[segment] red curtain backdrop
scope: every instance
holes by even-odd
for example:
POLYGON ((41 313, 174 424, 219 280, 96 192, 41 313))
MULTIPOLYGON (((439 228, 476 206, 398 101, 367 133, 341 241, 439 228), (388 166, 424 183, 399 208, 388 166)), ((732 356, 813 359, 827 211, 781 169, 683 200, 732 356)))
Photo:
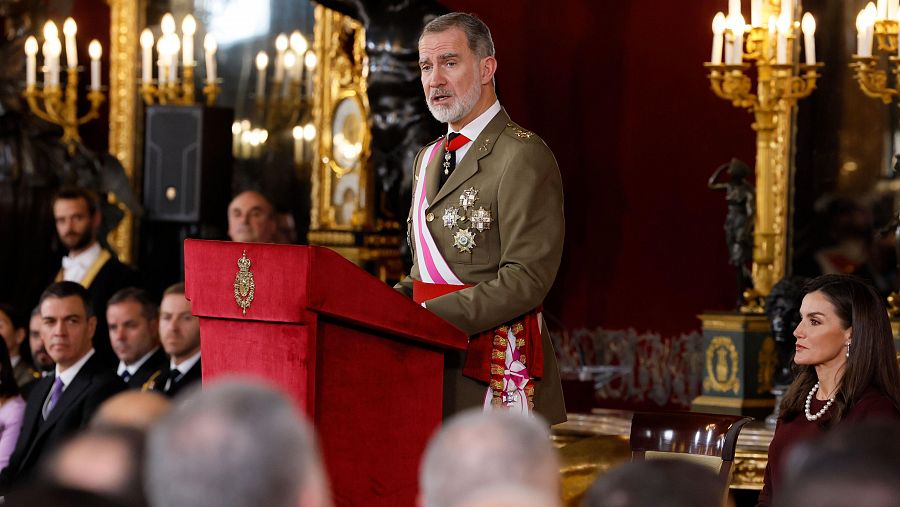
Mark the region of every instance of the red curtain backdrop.
POLYGON ((727 10, 726 0, 681 2, 567 0, 563 2, 444 0, 449 9, 476 13, 490 26, 497 49, 500 100, 515 121, 539 134, 556 154, 562 173, 566 200, 567 235, 563 263, 545 308, 567 328, 603 326, 608 329, 633 328, 671 334, 700 328, 696 315, 704 310, 730 310, 735 294, 735 271, 728 264, 722 227, 726 212, 725 195, 708 190, 705 183, 715 168, 735 155, 753 166, 755 135, 751 128, 752 116, 713 95, 702 63, 711 57, 711 21, 717 10, 727 10))

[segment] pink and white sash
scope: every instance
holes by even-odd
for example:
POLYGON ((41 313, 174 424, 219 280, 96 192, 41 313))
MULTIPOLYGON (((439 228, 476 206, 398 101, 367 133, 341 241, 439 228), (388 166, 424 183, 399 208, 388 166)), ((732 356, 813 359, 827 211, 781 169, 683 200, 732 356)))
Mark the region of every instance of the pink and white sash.
POLYGON ((462 281, 454 274, 438 249, 427 225, 426 214, 429 205, 426 193, 426 167, 432 160, 441 147, 441 140, 430 147, 428 156, 423 158, 419 173, 418 181, 414 193, 414 205, 413 222, 415 242, 416 260, 422 281, 435 284, 463 285, 462 281))

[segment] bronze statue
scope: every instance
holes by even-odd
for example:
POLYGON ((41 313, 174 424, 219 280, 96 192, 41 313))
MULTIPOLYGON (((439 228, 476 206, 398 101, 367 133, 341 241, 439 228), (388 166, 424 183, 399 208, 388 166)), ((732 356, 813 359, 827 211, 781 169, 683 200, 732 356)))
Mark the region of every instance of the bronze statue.
POLYGON ((737 289, 737 309, 743 304, 743 295, 745 290, 751 287, 750 270, 747 264, 752 260, 753 238, 753 225, 755 214, 755 190, 746 180, 750 170, 746 163, 734 158, 729 163, 720 165, 708 180, 708 187, 713 190, 725 191, 728 210, 724 227, 729 255, 729 263, 736 267, 737 289), (721 173, 727 169, 730 179, 727 183, 718 181, 721 173))
POLYGON ((776 283, 767 297, 765 303, 765 313, 770 322, 772 336, 774 340, 777 360, 772 379, 772 392, 776 397, 774 413, 766 418, 766 424, 775 425, 779 416, 781 397, 793 381, 792 361, 796 342, 793 332, 801 321, 800 308, 804 294, 803 287, 808 279, 800 277, 786 277, 776 283))

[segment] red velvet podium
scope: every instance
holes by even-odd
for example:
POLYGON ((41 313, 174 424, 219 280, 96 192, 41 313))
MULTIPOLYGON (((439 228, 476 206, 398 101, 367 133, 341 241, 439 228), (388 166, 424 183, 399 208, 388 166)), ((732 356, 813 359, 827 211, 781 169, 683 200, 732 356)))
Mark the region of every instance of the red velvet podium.
POLYGON ((192 301, 192 312, 200 318, 203 382, 229 373, 262 377, 287 391, 317 427, 336 506, 413 506, 417 490, 417 466, 428 439, 441 421, 443 349, 464 349, 467 338, 464 333, 416 304, 328 248, 189 240, 185 242, 186 297, 192 301), (253 301, 244 313, 236 301, 235 286, 239 260, 246 251, 255 285, 253 301))

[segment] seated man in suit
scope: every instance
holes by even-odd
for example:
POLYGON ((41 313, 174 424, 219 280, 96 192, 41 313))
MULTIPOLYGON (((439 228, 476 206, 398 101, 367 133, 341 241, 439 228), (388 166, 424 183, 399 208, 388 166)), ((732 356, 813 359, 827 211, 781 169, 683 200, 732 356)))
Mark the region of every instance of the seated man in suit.
POLYGON ((127 385, 129 389, 147 390, 166 367, 168 361, 165 353, 160 346, 158 308, 147 292, 139 288, 129 287, 116 292, 109 300, 107 306, 107 319, 111 344, 114 352, 119 359, 117 373, 127 385))
POLYGON ((192 314, 190 301, 185 298, 185 288, 183 282, 171 286, 165 290, 161 301, 159 327, 163 347, 170 358, 169 368, 154 384, 153 389, 162 392, 170 397, 174 397, 187 386, 201 380, 201 361, 199 319, 192 314))
POLYGON ((40 380, 31 391, 28 399, 22 428, 9 464, 0 477, 4 491, 13 485, 19 485, 30 476, 41 458, 67 438, 88 424, 96 408, 106 399, 126 387, 99 359, 91 345, 97 322, 87 290, 76 282, 56 282, 45 290, 40 299, 42 337, 48 352, 56 364, 55 374, 40 380))
POLYGON ((68 187, 60 190, 53 200, 53 214, 59 239, 68 253, 62 260, 62 266, 56 275, 55 281, 74 281, 87 288, 91 296, 97 320, 97 330, 94 337, 94 346, 98 356, 112 366, 116 360, 109 343, 106 319, 106 304, 111 295, 122 288, 137 285, 138 279, 137 274, 129 267, 119 262, 115 254, 101 246, 98 236, 102 218, 97 203, 97 197, 88 190, 75 187, 68 187))

